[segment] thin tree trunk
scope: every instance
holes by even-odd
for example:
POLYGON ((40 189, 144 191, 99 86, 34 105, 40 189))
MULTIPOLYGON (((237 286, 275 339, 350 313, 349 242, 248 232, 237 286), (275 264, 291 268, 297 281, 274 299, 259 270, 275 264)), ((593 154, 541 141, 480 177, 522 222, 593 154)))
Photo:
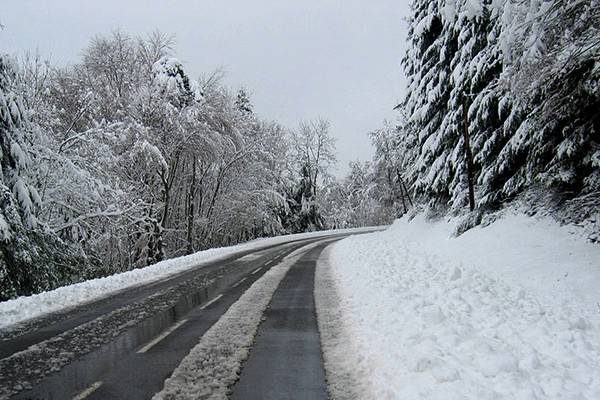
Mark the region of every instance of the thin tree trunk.
POLYGON ((187 254, 192 254, 194 250, 193 247, 193 235, 194 213, 194 207, 196 184, 196 158, 197 157, 193 156, 192 167, 192 174, 190 186, 188 190, 187 206, 187 248, 186 250, 187 254))
POLYGON ((474 212, 475 206, 474 186, 473 169, 473 159, 470 141, 468 119, 468 99, 466 95, 463 95, 463 137, 464 141, 466 158, 467 170, 468 185, 469 195, 469 202, 470 210, 474 212))
MULTIPOLYGON (((408 190, 403 179, 399 169, 396 169, 396 171, 398 183, 401 189, 401 193, 403 193, 403 196, 405 196, 407 201, 408 201, 408 204, 412 207, 414 206, 408 190)), ((404 201, 404 197, 403 198, 403 203, 404 201)))
POLYGON ((213 192, 212 196, 206 216, 207 219, 209 219, 211 215, 215 205, 221 186, 223 178, 220 171, 217 176, 217 180, 215 188, 213 192))
POLYGON ((409 204, 412 207, 414 207, 414 205, 409 192, 402 178, 400 178, 402 187, 403 187, 404 191, 405 194, 409 204))
POLYGON ((166 228, 171 196, 171 189, 173 185, 178 168, 179 163, 180 151, 177 151, 174 155, 172 160, 169 166, 168 170, 162 172, 160 177, 163 184, 163 194, 164 206, 162 218, 160 224, 162 228, 166 228))
POLYGON ((404 189, 402 185, 400 185, 400 195, 403 207, 404 213, 405 215, 408 211, 405 199, 405 193, 404 189))

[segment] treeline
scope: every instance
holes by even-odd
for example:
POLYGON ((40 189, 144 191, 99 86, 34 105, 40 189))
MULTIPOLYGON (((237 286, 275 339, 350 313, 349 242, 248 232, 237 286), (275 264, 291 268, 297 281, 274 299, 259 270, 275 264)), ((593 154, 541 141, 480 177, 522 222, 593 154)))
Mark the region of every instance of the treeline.
POLYGON ((69 283, 139 267, 206 248, 232 244, 258 237, 315 230, 388 223, 417 205, 445 213, 472 209, 463 229, 479 222, 484 213, 518 200, 533 212, 541 208, 557 210, 560 217, 572 221, 596 221, 591 238, 599 239, 597 211, 600 205, 600 9, 594 0, 485 0, 414 0, 409 21, 408 50, 402 62, 408 83, 396 120, 371 133, 376 155, 371 162, 354 162, 345 178, 334 180, 335 146, 326 119, 309 121, 292 130, 257 116, 247 92, 226 89, 218 72, 193 80, 174 56, 171 39, 159 33, 135 39, 121 33, 96 37, 82 53, 80 61, 66 68, 55 67, 34 56, 19 60, 0 57, 0 300, 37 292, 69 283))
POLYGON ((600 8, 594 0, 502 1, 440 0, 414 0, 409 24, 408 50, 402 62, 408 82, 404 99, 398 106, 399 120, 373 133, 380 181, 407 203, 413 195, 419 203, 444 212, 469 209, 471 185, 474 203, 473 223, 477 223, 483 212, 496 209, 517 199, 523 199, 527 208, 544 207, 558 209, 563 217, 575 220, 594 219, 600 204, 600 8))
POLYGON ((306 122, 293 131, 258 117, 245 90, 234 92, 223 86, 219 72, 193 80, 174 56, 171 38, 157 32, 146 38, 133 38, 118 32, 96 37, 82 53, 81 61, 65 68, 55 67, 35 56, 17 60, 4 56, 0 57, 0 157, 2 169, 0 215, 0 300, 37 292, 65 284, 144 266, 211 247, 233 244, 258 237, 323 229, 331 223, 320 209, 326 201, 319 188, 332 180, 330 172, 335 160, 335 144, 329 132, 329 123, 322 119, 306 122))

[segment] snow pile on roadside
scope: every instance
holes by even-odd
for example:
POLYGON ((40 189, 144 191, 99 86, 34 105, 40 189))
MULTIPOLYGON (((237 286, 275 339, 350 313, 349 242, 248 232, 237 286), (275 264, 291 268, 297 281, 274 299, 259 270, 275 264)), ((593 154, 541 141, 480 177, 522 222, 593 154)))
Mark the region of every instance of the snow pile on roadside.
POLYGON ((50 291, 30 296, 26 296, 0 303, 0 329, 53 312, 65 310, 76 306, 106 297, 121 290, 161 280, 188 270, 241 252, 256 250, 269 246, 297 240, 307 239, 349 232, 360 232, 374 228, 336 230, 280 236, 272 238, 260 239, 233 246, 206 250, 187 256, 166 260, 144 268, 133 270, 103 278, 95 279, 55 289, 50 291))
POLYGON ((360 354, 350 354, 360 375, 364 376, 372 392, 365 398, 434 399, 600 399, 600 246, 582 242, 549 220, 537 220, 517 215, 509 215, 487 227, 474 229, 457 238, 450 238, 456 222, 427 223, 422 217, 398 220, 388 231, 346 239, 333 246, 330 258, 338 292, 341 300, 342 335, 354 342, 360 354))
POLYGON ((228 389, 237 380, 243 360, 247 358, 263 314, 280 282, 294 263, 307 251, 317 244, 303 247, 286 257, 283 262, 272 268, 253 284, 203 336, 200 341, 188 354, 165 382, 163 390, 154 396, 153 400, 194 399, 204 398, 219 399, 227 399, 228 389))

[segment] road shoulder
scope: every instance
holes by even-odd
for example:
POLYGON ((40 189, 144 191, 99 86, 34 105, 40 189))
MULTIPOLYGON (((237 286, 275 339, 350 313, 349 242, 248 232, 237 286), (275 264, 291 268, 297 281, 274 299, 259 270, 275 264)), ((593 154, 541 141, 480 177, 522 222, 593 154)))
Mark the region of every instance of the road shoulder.
POLYGON ((361 363, 355 342, 344 322, 348 317, 343 315, 343 310, 340 306, 344 300, 341 296, 336 283, 329 258, 334 243, 324 249, 317 261, 317 265, 315 273, 315 287, 314 291, 318 325, 321 341, 326 376, 330 397, 335 400, 345 400, 369 398, 371 382, 367 381, 368 375, 360 374, 357 366, 361 363))

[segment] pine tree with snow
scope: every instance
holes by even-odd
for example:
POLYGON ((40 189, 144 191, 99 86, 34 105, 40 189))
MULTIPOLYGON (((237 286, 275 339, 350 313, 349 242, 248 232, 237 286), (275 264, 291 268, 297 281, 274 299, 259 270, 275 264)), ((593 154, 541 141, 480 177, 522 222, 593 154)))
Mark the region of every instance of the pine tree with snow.
POLYGON ((238 109, 243 113, 248 114, 252 114, 253 112, 253 107, 248 94, 244 88, 238 90, 236 97, 235 104, 238 109))
POLYGON ((470 0, 448 1, 441 0, 433 2, 416 1, 409 34, 410 47, 403 62, 408 78, 407 96, 401 106, 408 117, 406 128, 417 134, 417 155, 408 176, 418 195, 426 198, 430 205, 461 207, 465 205, 467 200, 465 151, 463 114, 463 106, 468 105, 468 122, 474 133, 472 140, 475 156, 475 170, 480 171, 492 147, 487 141, 494 136, 501 125, 496 111, 498 102, 493 86, 501 71, 501 58, 496 44, 497 14, 489 2, 474 2, 470 0))
POLYGON ((544 2, 528 1, 506 2, 503 15, 503 29, 501 36, 505 69, 500 83, 502 88, 511 95, 513 100, 522 111, 523 121, 502 151, 495 164, 497 169, 511 168, 514 177, 507 181, 506 189, 516 191, 533 184, 539 184, 558 193, 562 199, 571 199, 583 195, 591 206, 584 213, 593 212, 600 204, 600 155, 598 135, 600 128, 600 14, 600 3, 595 0, 550 0, 544 2))
POLYGON ((473 155, 473 173, 476 185, 477 204, 479 208, 496 208, 541 184, 564 200, 583 195, 587 204, 598 204, 599 174, 598 129, 600 30, 600 9, 596 0, 506 1, 438 0, 431 2, 415 0, 410 22, 408 51, 403 63, 408 79, 407 95, 399 107, 409 117, 401 132, 412 131, 417 140, 410 140, 401 148, 409 155, 408 182, 418 196, 430 205, 461 209, 467 204, 465 144, 462 132, 468 127, 473 155))

